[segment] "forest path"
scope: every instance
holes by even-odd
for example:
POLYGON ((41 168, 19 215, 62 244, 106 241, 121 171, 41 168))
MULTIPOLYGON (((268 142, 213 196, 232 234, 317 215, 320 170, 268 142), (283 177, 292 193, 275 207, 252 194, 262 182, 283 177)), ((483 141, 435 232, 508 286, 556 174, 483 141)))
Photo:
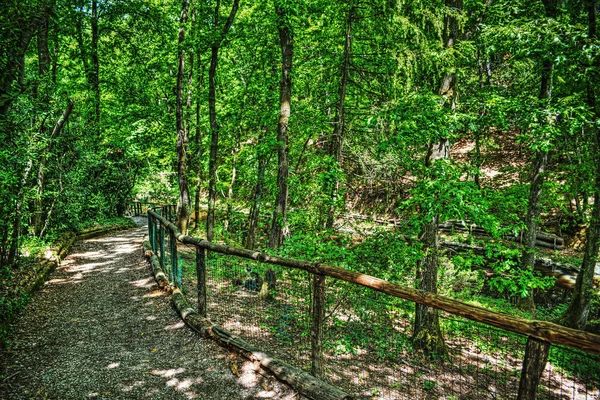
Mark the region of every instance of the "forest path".
POLYGON ((193 398, 210 399, 295 398, 288 388, 260 375, 249 365, 240 365, 238 378, 229 369, 235 360, 230 359, 227 352, 210 341, 203 340, 184 325, 170 306, 167 294, 159 291, 141 254, 141 244, 146 232, 145 226, 76 243, 69 255, 49 278, 41 290, 34 295, 24 312, 12 326, 11 342, 6 349, 0 349, 0 376, 5 377, 0 383, 0 399, 136 399, 140 398, 181 399, 193 398))

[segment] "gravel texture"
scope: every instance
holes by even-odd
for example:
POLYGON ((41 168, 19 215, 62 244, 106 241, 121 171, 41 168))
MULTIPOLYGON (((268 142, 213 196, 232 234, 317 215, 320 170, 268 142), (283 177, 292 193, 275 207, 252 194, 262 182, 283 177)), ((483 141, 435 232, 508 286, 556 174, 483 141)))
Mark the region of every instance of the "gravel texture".
POLYGON ((24 312, 13 325, 10 344, 0 351, 0 399, 189 399, 253 399, 257 398, 296 399, 295 392, 266 375, 249 362, 242 361, 210 341, 204 340, 184 326, 169 304, 168 295, 159 291, 142 256, 141 245, 146 229, 141 227, 77 243, 62 264, 34 296, 24 312))

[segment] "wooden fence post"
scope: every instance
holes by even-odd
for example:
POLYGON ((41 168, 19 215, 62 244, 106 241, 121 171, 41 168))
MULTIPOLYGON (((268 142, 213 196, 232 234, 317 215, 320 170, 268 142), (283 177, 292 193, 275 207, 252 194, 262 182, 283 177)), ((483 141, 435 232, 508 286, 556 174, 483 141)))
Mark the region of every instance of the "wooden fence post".
POLYGON ((206 253, 205 249, 197 246, 196 249, 196 266, 197 282, 198 302, 198 306, 197 311, 201 316, 206 317, 207 315, 206 302, 207 298, 206 285, 206 253))
POLYGON ((311 313, 312 318, 311 333, 311 374, 316 377, 322 377, 324 373, 323 360, 323 326, 325 315, 325 310, 326 306, 325 301, 325 297, 326 277, 323 275, 313 275, 312 296, 311 313))

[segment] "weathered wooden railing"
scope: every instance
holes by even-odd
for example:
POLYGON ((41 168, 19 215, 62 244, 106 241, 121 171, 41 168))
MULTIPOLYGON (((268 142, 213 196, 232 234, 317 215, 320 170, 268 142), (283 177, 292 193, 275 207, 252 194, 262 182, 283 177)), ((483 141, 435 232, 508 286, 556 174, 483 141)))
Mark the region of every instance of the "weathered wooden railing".
POLYGON ((128 204, 129 212, 133 215, 146 215, 148 210, 155 210, 158 212, 168 220, 171 221, 176 221, 176 210, 177 206, 174 204, 162 204, 143 202, 133 201, 128 204))
MULTIPOLYGON (((158 280, 164 285, 170 284, 174 290, 174 300, 182 317, 189 325, 229 347, 235 348, 244 355, 267 366, 270 359, 257 349, 207 320, 206 251, 234 256, 291 269, 305 271, 312 276, 310 346, 310 369, 313 376, 321 377, 323 370, 323 325, 325 318, 326 305, 325 290, 327 277, 357 285, 394 297, 429 306, 445 312, 552 344, 563 345, 592 354, 600 354, 600 336, 588 332, 567 328, 550 322, 525 319, 459 301, 440 295, 433 294, 393 283, 371 276, 336 267, 310 262, 279 257, 241 248, 221 245, 181 234, 173 223, 154 211, 148 210, 149 245, 153 252, 152 263, 158 280), (182 283, 182 263, 178 262, 177 249, 178 242, 195 248, 197 285, 198 297, 197 316, 193 311, 181 293, 182 283), (166 247, 164 241, 165 237, 169 239, 166 247)), ((316 384, 303 376, 301 379, 291 379, 291 384, 300 385, 299 390, 311 398, 347 398, 344 393, 319 384, 317 392, 310 389, 316 384)), ((290 371, 275 362, 275 369, 280 368, 284 377, 290 375, 290 371)))

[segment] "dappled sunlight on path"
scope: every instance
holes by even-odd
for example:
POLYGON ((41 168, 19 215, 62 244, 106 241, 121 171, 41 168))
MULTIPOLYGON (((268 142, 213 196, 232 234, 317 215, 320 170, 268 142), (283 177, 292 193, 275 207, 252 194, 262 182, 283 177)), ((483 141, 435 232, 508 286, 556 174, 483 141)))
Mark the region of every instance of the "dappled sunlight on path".
POLYGON ((158 289, 142 257, 141 244, 146 229, 142 227, 76 243, 70 254, 35 295, 20 319, 14 324, 11 344, 0 352, 0 373, 7 378, 0 382, 0 399, 130 399, 145 398, 186 399, 191 398, 208 399, 293 398, 290 390, 259 374, 251 385, 246 375, 237 377, 230 372, 230 360, 226 352, 211 342, 204 341, 184 326, 169 305, 169 296, 158 289))

